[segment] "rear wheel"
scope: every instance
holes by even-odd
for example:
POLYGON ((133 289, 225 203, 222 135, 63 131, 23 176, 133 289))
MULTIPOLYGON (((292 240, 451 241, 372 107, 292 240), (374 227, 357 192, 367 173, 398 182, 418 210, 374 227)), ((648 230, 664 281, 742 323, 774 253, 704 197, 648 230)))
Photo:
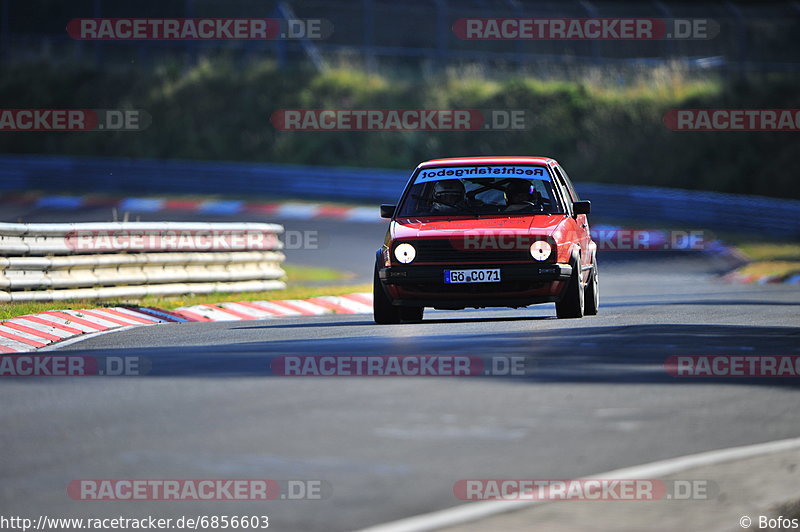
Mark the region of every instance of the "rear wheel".
POLYGON ((401 322, 401 308, 393 306, 383 287, 378 274, 378 264, 376 263, 373 286, 373 312, 375 324, 396 324, 401 322))
POLYGON ((566 290, 561 300, 556 303, 556 312, 558 318, 581 318, 584 314, 584 301, 585 291, 580 279, 581 274, 580 269, 580 259, 572 264, 573 270, 572 274, 568 282, 566 290))
POLYGON ((596 258, 593 261, 589 280, 585 289, 585 306, 584 313, 587 315, 595 315, 598 313, 599 303, 599 293, 598 274, 596 258))

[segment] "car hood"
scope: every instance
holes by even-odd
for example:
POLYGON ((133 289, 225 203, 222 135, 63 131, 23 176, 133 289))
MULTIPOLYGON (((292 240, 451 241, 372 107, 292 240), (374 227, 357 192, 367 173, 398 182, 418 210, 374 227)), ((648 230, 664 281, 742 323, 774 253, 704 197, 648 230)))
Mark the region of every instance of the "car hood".
POLYGON ((391 223, 391 239, 422 238, 448 238, 466 232, 483 232, 509 234, 532 234, 550 236, 567 217, 563 213, 554 215, 509 216, 485 216, 478 218, 472 217, 398 218, 391 223))

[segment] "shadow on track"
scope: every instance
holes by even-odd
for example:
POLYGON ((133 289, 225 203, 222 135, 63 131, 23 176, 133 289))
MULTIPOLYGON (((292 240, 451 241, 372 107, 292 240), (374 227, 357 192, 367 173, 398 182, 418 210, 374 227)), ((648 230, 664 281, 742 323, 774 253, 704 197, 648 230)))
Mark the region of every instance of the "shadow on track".
MULTIPOLYGON (((797 387, 800 378, 701 377, 683 378, 671 376, 664 367, 668 357, 675 355, 800 355, 800 329, 789 327, 654 324, 614 326, 592 326, 469 334, 427 334, 423 325, 376 328, 374 335, 327 338, 280 339, 220 345, 202 345, 158 348, 71 350, 51 353, 89 356, 140 357, 148 369, 146 376, 223 377, 279 377, 271 370, 271 364, 277 356, 405 356, 414 355, 479 357, 486 367, 491 367, 492 357, 521 357, 524 361, 524 375, 488 378, 505 379, 508 383, 543 382, 656 383, 692 384, 715 383, 797 387), (391 331, 403 331, 404 336, 391 335, 391 331)), ((511 321, 504 318, 494 322, 511 321)), ((455 320, 441 320, 451 324, 455 320)))

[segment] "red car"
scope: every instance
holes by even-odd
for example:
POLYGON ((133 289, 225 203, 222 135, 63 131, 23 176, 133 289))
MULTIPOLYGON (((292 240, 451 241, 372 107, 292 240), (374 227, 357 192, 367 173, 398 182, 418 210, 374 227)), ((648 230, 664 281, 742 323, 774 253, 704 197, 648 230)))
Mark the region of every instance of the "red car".
POLYGON ((422 320, 424 308, 449 309, 496 307, 517 308, 544 302, 555 302, 558 318, 575 318, 597 313, 599 299, 596 245, 591 238, 587 219, 591 202, 580 200, 566 173, 555 160, 545 157, 470 157, 432 160, 422 163, 415 169, 397 205, 381 205, 381 217, 392 219, 383 245, 377 252, 374 279, 374 320, 380 324, 422 320))

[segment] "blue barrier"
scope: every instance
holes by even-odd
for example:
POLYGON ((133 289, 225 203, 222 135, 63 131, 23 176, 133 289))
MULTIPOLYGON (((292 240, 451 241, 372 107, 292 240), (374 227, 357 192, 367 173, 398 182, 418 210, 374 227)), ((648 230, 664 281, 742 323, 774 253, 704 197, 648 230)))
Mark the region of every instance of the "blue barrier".
MULTIPOLYGON (((87 193, 116 195, 211 194, 244 197, 259 196, 377 202, 391 202, 397 199, 411 172, 397 170, 202 161, 151 160, 107 158, 83 158, 56 156, 0 155, 0 191, 40 190, 54 192, 87 193)), ((750 232, 771 233, 800 238, 800 201, 773 198, 676 189, 591 183, 582 183, 578 177, 576 185, 581 197, 592 200, 593 214, 609 218, 647 220, 688 224, 694 227, 726 230, 732 232, 750 232)))

